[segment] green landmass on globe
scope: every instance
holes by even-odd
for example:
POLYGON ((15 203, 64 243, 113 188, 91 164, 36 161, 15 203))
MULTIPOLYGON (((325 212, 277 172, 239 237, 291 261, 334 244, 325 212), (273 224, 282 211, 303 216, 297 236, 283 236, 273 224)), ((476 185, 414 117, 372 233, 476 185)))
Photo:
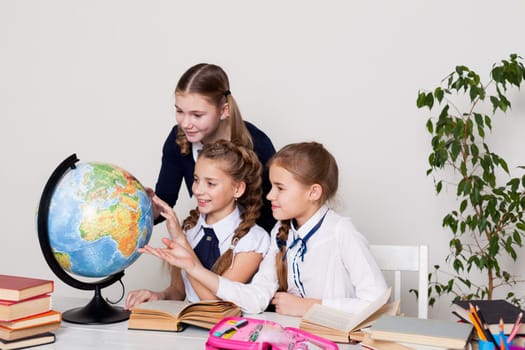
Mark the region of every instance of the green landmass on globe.
POLYGON ((85 277, 104 277, 120 272, 132 264, 139 256, 138 249, 148 243, 152 232, 153 225, 152 202, 141 183, 131 174, 118 166, 102 163, 91 162, 78 164, 63 175, 55 188, 49 205, 48 224, 49 241, 55 258, 61 267, 67 271, 85 277))

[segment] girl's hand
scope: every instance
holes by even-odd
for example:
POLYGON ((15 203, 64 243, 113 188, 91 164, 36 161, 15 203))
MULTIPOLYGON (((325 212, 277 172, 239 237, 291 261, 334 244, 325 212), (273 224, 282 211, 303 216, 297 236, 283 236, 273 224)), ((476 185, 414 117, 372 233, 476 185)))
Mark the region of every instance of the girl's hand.
POLYGON ((166 226, 172 240, 181 243, 183 243, 187 240, 183 232, 177 216, 173 209, 165 202, 157 196, 155 194, 152 198, 154 205, 158 208, 160 213, 166 220, 166 226))
POLYGON ((141 303, 147 301, 160 300, 164 298, 163 293, 144 289, 139 289, 141 290, 136 290, 128 293, 125 303, 125 309, 129 310, 141 303))
POLYGON ((281 314, 293 316, 298 316, 302 317, 308 310, 312 305, 317 303, 320 304, 322 300, 310 298, 303 298, 289 293, 283 292, 277 292, 272 299, 271 303, 275 306, 276 312, 281 314))
POLYGON ((152 201, 153 205, 153 218, 156 219, 159 217, 161 209, 160 208, 153 200, 154 197, 156 197, 156 195, 153 189, 149 187, 145 187, 145 190, 148 196, 152 201))
POLYGON ((144 248, 139 248, 138 252, 153 255, 165 261, 171 265, 175 266, 188 272, 201 263, 198 260, 192 252, 188 250, 186 246, 175 241, 167 238, 162 238, 162 242, 165 244, 166 248, 155 248, 149 245, 144 246, 144 248))

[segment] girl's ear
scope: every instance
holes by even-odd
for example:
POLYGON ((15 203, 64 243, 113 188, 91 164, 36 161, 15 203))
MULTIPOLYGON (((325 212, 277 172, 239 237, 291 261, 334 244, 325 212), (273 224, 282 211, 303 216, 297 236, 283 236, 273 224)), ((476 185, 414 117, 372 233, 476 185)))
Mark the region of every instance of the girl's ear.
POLYGON ((308 200, 313 201, 318 201, 321 199, 323 190, 321 185, 317 184, 314 184, 310 186, 310 190, 308 196, 308 200))
POLYGON ((228 103, 224 103, 220 111, 220 119, 223 120, 228 119, 230 115, 229 106, 229 104, 228 103))
POLYGON ((246 189, 246 183, 243 181, 241 181, 234 186, 234 195, 235 199, 237 199, 241 197, 244 193, 246 189))

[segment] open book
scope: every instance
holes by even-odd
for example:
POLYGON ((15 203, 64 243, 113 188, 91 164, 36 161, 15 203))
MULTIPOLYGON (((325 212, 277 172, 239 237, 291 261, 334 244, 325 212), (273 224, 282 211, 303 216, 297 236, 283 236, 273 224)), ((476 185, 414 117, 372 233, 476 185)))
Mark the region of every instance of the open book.
POLYGON ((361 329, 369 326, 378 318, 384 314, 396 315, 399 310, 399 301, 395 301, 387 304, 391 292, 390 287, 383 295, 359 312, 355 313, 349 313, 319 304, 314 304, 303 317, 298 328, 331 340, 337 342, 347 343, 351 340, 362 340, 364 337, 364 333, 360 332, 361 329))
POLYGON ((166 300, 158 300, 141 303, 131 310, 128 325, 128 329, 159 330, 180 332, 188 325, 192 325, 208 329, 211 329, 217 322, 225 317, 241 315, 241 310, 237 305, 231 302, 220 300, 213 300, 190 303, 188 301, 166 300))

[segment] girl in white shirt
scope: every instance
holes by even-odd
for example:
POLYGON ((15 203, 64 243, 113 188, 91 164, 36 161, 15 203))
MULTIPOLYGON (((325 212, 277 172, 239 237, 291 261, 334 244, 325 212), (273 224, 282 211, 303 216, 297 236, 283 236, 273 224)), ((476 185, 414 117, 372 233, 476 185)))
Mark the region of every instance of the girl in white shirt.
MULTIPOLYGON (((183 244, 189 249, 189 254, 200 263, 208 265, 210 271, 227 279, 243 283, 250 281, 268 249, 270 241, 268 233, 255 223, 262 205, 261 173, 262 165, 253 151, 240 147, 229 141, 222 140, 217 142, 204 145, 197 158, 192 189, 199 206, 180 224, 172 207, 154 195, 153 200, 160 210, 160 214, 165 217, 168 231, 173 240, 183 244)), ((163 291, 156 292, 145 289, 130 292, 126 299, 126 308, 130 309, 143 301, 163 299, 187 299, 191 302, 207 299, 217 299, 216 293, 200 283, 176 267, 172 265, 170 286, 163 291)))
POLYGON ((338 167, 332 155, 319 142, 290 144, 279 151, 269 162, 271 189, 266 198, 271 201, 273 217, 279 221, 272 231, 270 248, 257 273, 249 284, 234 282, 204 269, 188 247, 177 240, 165 242, 167 248, 154 248, 147 246, 141 251, 158 256, 169 263, 185 270, 187 274, 212 290, 217 297, 235 302, 247 313, 258 313, 264 311, 270 303, 274 305, 277 312, 288 315, 301 316, 316 302, 349 312, 357 312, 384 294, 387 288, 384 278, 369 250, 367 241, 356 229, 349 218, 340 215, 327 207, 327 202, 334 197, 338 186, 338 167))

